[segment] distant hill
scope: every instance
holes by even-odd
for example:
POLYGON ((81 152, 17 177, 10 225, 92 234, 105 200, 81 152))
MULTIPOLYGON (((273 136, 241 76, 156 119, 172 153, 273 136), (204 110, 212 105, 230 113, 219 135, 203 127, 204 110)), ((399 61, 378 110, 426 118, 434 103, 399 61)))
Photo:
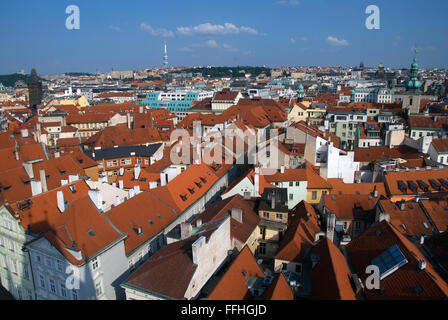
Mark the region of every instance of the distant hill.
POLYGON ((30 75, 25 75, 19 74, 15 73, 17 74, 4 75, 0 75, 0 83, 7 87, 13 87, 16 82, 20 80, 24 82, 25 83, 27 83, 29 76, 30 75))
POLYGON ((67 76, 93 76, 94 74, 89 73, 85 72, 68 72, 64 74, 67 76))
POLYGON ((194 73, 201 73, 203 77, 219 78, 222 77, 244 77, 244 73, 250 73, 253 78, 263 73, 270 77, 271 73, 269 68, 262 67, 240 66, 236 67, 213 67, 207 68, 209 67, 191 68, 185 69, 175 72, 177 73, 181 72, 194 73))

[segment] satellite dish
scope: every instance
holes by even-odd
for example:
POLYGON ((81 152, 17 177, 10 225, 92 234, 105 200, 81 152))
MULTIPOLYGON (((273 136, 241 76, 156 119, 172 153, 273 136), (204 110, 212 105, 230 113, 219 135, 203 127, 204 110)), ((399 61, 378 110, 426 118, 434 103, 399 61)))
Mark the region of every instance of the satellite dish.
POLYGON ((258 263, 259 265, 263 263, 263 259, 258 259, 257 261, 257 265, 258 263))

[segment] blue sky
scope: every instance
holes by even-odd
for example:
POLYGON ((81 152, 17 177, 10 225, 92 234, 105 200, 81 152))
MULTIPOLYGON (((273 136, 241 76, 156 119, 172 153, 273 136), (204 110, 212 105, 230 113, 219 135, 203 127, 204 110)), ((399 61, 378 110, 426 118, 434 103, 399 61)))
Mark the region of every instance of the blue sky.
POLYGON ((419 1, 415 0, 241 0, 216 1, 212 0, 166 0, 162 1, 144 0, 121 1, 111 0, 43 0, 39 1, 23 0, 3 0, 0 15, 0 28, 2 32, 2 44, 0 52, 0 74, 12 73, 24 69, 27 73, 33 66, 42 74, 76 71, 87 72, 149 68, 162 65, 163 43, 167 40, 170 65, 176 66, 203 65, 265 65, 270 66, 293 65, 334 65, 353 66, 362 61, 369 66, 375 66, 382 62, 388 67, 409 67, 413 55, 412 48, 416 43, 419 48, 419 62, 422 67, 448 68, 447 18, 448 0, 419 1), (380 8, 380 30, 369 30, 365 27, 366 7, 373 4, 380 8), (67 30, 65 26, 67 15, 64 10, 73 3, 80 8, 80 30, 67 30))

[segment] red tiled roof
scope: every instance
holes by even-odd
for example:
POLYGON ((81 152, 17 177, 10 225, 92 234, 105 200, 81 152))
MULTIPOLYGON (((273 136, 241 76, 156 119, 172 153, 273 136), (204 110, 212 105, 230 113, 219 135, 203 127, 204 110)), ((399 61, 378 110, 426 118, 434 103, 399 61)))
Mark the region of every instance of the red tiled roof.
POLYGON ((319 240, 318 244, 311 249, 311 255, 315 254, 319 254, 319 260, 312 270, 311 273, 311 287, 312 292, 311 299, 316 300, 357 300, 350 282, 351 274, 344 256, 340 250, 327 238, 319 240))
POLYGON ((175 213, 152 194, 147 192, 141 192, 141 193, 113 208, 106 213, 111 222, 122 232, 126 234, 125 245, 125 251, 127 255, 144 243, 155 236, 176 219, 177 215, 175 213), (142 229, 142 234, 137 234, 138 227, 142 229))
POLYGON ((431 142, 435 150, 439 153, 448 153, 448 138, 441 138, 437 139, 433 139, 432 142, 431 142))
POLYGON ((208 207, 205 211, 196 217, 192 222, 193 226, 199 218, 204 223, 231 215, 232 208, 238 208, 242 210, 242 223, 232 218, 231 221, 231 237, 238 239, 241 243, 245 244, 257 226, 260 219, 255 208, 255 203, 250 200, 246 200, 238 194, 229 198, 217 202, 208 207))
POLYGON ((260 278, 264 278, 264 274, 248 247, 245 245, 241 251, 221 278, 208 297, 211 300, 247 300, 253 298, 246 284, 246 282, 249 276, 255 276, 260 278))
POLYGON ((372 218, 371 215, 369 218, 369 213, 373 213, 375 209, 376 205, 380 198, 380 195, 376 198, 370 195, 355 195, 349 194, 337 195, 332 194, 324 196, 324 205, 327 210, 333 212, 337 219, 341 219, 372 218))
POLYGON ((364 283, 367 276, 365 272, 367 266, 372 264, 372 260, 396 244, 409 262, 381 280, 381 286, 382 290, 365 290, 365 295, 368 300, 426 300, 447 299, 448 295, 448 284, 444 281, 440 277, 429 262, 422 254, 417 247, 412 243, 393 226, 385 220, 373 226, 358 238, 350 242, 347 246, 347 250, 350 261, 355 271, 364 283), (423 259, 426 263, 426 268, 423 270, 419 270, 419 261, 423 259))
POLYGON ((280 273, 273 281, 263 294, 262 297, 263 300, 294 300, 294 294, 290 287, 289 286, 283 274, 284 273, 280 273))

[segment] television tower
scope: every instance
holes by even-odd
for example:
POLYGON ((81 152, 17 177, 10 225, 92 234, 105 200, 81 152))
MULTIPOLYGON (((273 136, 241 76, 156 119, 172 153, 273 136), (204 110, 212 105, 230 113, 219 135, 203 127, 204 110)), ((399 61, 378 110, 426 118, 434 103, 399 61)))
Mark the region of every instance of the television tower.
POLYGON ((165 68, 168 68, 168 62, 167 47, 166 40, 164 44, 164 49, 163 64, 165 68))

